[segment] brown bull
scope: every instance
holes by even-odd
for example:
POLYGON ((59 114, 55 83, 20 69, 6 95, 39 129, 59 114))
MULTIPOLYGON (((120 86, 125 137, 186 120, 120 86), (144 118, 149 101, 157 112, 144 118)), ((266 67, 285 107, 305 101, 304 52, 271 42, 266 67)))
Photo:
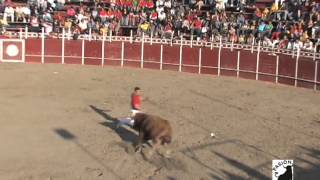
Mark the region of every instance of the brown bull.
POLYGON ((150 140, 152 140, 153 144, 153 147, 157 147, 155 146, 170 144, 172 139, 172 129, 168 120, 163 119, 157 116, 155 116, 143 113, 139 113, 134 116, 134 123, 133 128, 139 132, 139 140, 137 148, 136 146, 136 151, 137 151, 141 150, 142 144, 150 140))

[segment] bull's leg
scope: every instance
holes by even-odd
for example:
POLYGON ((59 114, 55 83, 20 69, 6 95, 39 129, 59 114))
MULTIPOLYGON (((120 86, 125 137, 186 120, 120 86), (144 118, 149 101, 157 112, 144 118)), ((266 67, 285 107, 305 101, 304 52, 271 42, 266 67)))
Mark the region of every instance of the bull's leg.
POLYGON ((160 155, 166 158, 170 158, 170 155, 171 153, 167 146, 168 145, 167 143, 163 143, 162 134, 160 135, 162 136, 159 136, 153 140, 153 149, 160 155))
POLYGON ((144 140, 144 132, 143 131, 139 131, 138 143, 137 144, 135 148, 135 152, 141 152, 142 147, 142 143, 144 140))

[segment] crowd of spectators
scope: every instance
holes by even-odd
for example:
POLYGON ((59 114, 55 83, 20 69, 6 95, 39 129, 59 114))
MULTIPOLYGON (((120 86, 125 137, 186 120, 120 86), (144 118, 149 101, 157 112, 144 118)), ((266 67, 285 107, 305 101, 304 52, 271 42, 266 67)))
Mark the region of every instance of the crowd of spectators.
POLYGON ((2 5, 0 8, 1 17, 0 24, 3 31, 9 26, 10 22, 16 22, 27 23, 29 26, 29 31, 36 31, 44 27, 47 34, 60 33, 65 29, 75 34, 87 34, 100 35, 112 33, 114 35, 127 35, 126 30, 133 30, 135 36, 141 36, 143 32, 147 36, 152 36, 156 38, 179 38, 182 36, 188 39, 192 37, 198 41, 218 41, 220 37, 227 41, 233 41, 234 43, 247 44, 260 41, 265 46, 293 49, 298 48, 308 51, 313 51, 320 39, 320 4, 313 0, 275 0, 270 7, 259 7, 255 5, 255 0, 190 0, 186 2, 177 0, 110 0, 106 3, 97 0, 89 2, 92 5, 66 5, 66 0, 29 0, 27 5, 21 6, 12 6, 11 2, 7 0, 0 0, 2 5), (226 8, 232 9, 227 12, 226 8))

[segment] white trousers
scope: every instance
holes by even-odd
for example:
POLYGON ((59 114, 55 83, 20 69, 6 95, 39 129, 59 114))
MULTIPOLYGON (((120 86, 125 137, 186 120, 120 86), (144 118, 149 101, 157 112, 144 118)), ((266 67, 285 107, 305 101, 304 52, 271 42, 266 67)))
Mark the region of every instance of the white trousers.
POLYGON ((123 125, 127 125, 133 127, 134 123, 134 119, 132 118, 136 115, 135 114, 140 112, 141 111, 132 109, 131 112, 131 117, 127 117, 118 119, 117 127, 119 127, 123 125))

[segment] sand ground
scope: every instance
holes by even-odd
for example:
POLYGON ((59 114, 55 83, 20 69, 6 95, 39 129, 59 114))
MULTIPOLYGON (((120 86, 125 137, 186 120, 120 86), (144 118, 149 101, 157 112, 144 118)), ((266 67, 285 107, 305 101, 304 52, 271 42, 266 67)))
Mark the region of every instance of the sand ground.
POLYGON ((310 90, 241 79, 190 74, 165 71, 144 70, 124 68, 71 65, 42 65, 8 64, 0 63, 0 180, 81 180, 120 179, 180 179, 184 180, 193 179, 271 179, 271 167, 273 159, 293 159, 295 163, 295 179, 311 180, 320 178, 320 93, 310 90), (148 159, 133 152, 132 144, 137 138, 136 133, 129 128, 116 129, 109 117, 120 117, 130 115, 129 106, 130 94, 134 86, 140 86, 143 90, 143 107, 145 111, 169 119, 174 129, 173 144, 169 147, 172 151, 171 158, 167 159, 156 154, 148 159), (210 133, 215 133, 215 138, 210 137, 210 133))

